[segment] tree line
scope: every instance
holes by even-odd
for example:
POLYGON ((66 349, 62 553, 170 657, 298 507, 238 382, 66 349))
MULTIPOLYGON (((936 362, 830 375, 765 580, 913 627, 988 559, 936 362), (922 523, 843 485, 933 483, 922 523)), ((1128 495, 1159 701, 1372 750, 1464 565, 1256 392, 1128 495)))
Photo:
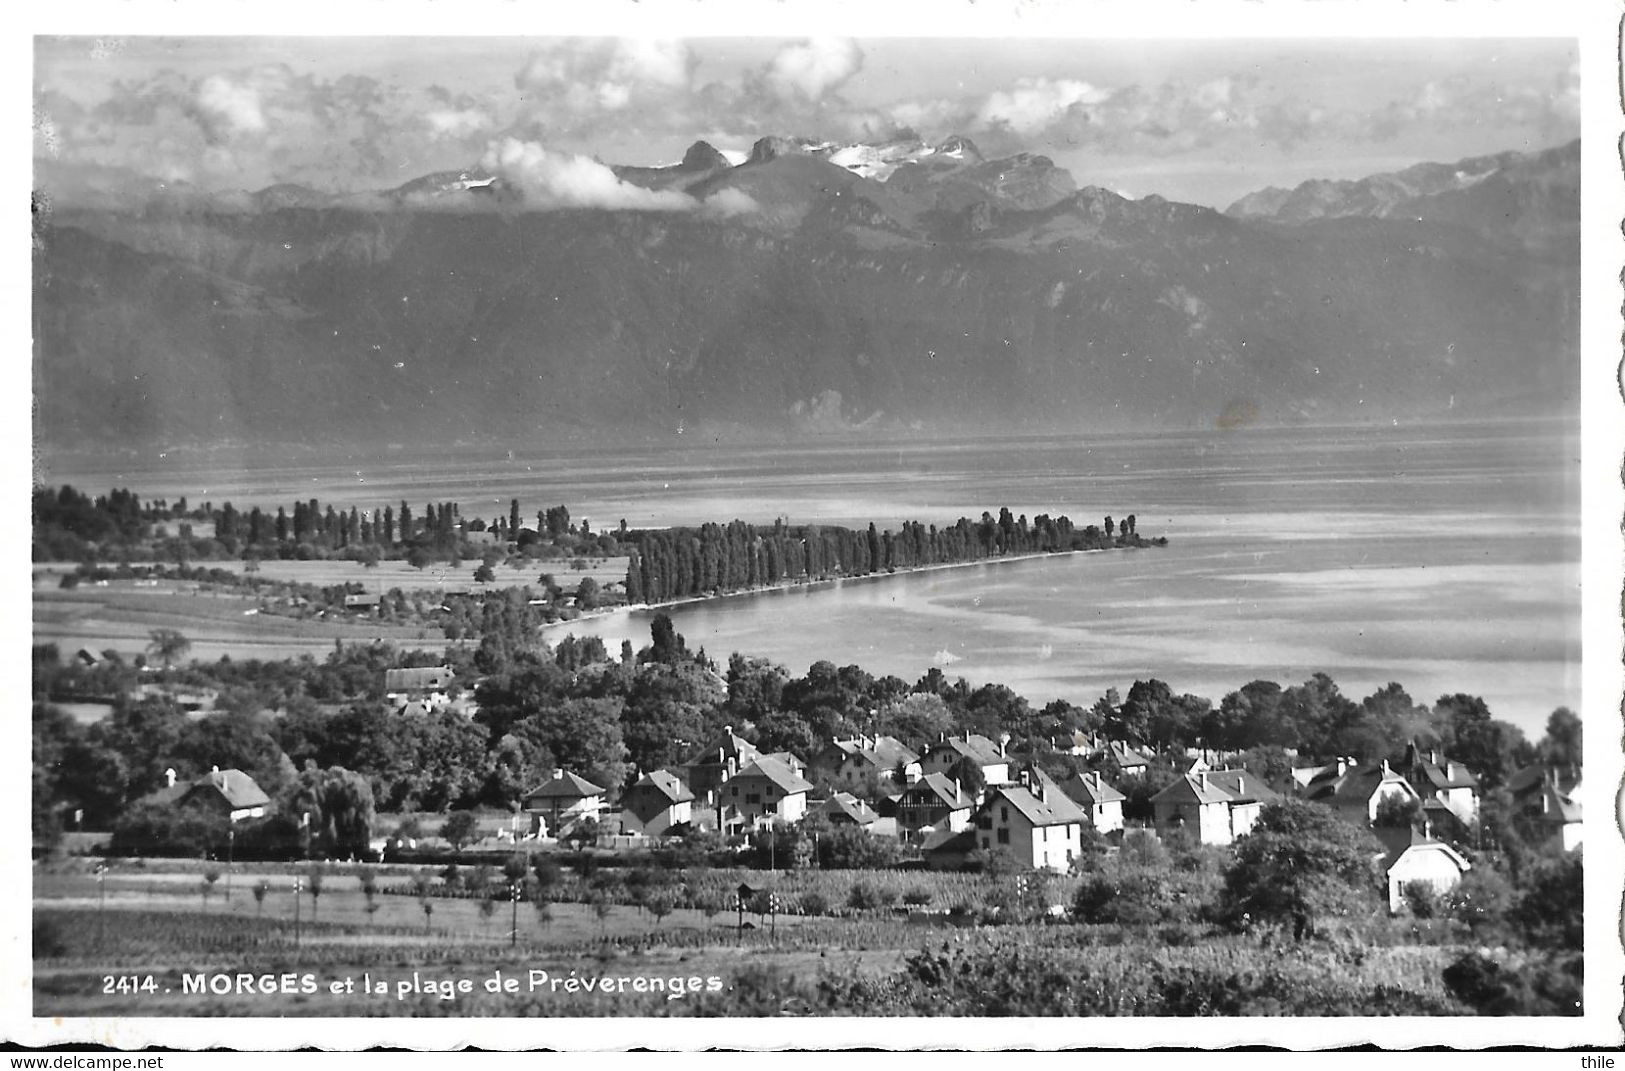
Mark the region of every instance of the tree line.
POLYGON ((943 529, 915 521, 905 522, 896 533, 871 524, 865 529, 813 524, 792 526, 778 519, 769 529, 736 520, 729 523, 633 532, 624 537, 632 543, 626 582, 628 601, 656 604, 694 596, 750 590, 784 583, 866 575, 939 564, 960 563, 1016 555, 1166 543, 1166 539, 1144 540, 1136 532, 1132 515, 1114 530, 1113 518, 1105 518, 1106 531, 1092 524, 1078 530, 1066 516, 1039 515, 1031 521, 1002 507, 997 518, 985 511, 978 522, 965 517, 943 529))

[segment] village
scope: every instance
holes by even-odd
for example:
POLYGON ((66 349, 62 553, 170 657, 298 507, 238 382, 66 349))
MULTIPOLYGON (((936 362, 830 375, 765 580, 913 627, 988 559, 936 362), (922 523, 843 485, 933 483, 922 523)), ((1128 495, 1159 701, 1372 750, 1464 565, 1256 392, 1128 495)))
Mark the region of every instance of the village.
MULTIPOLYGON (((1275 781, 1231 762, 1241 756, 1191 747, 1172 755, 1078 731, 1055 749, 1093 768, 1056 780, 1036 763, 1009 753, 1007 733, 998 741, 967 731, 909 745, 888 734, 835 738, 808 758, 786 751, 764 753, 728 725, 677 766, 644 772, 623 788, 600 785, 562 766, 523 792, 508 817, 485 815, 456 837, 373 832, 368 843, 380 863, 401 852, 420 853, 436 847, 449 859, 503 858, 516 853, 593 849, 624 861, 696 833, 715 833, 739 846, 752 834, 793 828, 811 819, 820 829, 849 829, 898 844, 900 865, 970 872, 994 865, 1069 874, 1136 837, 1227 849, 1250 835, 1264 808, 1287 797, 1310 802, 1376 839, 1389 912, 1401 914, 1418 895, 1447 895, 1472 867, 1463 851, 1480 846, 1481 788, 1478 774, 1434 749, 1408 744, 1402 762, 1360 763, 1352 758, 1294 767, 1275 781), (1177 774, 1148 798, 1150 816, 1125 819, 1125 787, 1138 787, 1155 765, 1177 774)), ((1532 764, 1515 771, 1506 784, 1515 810, 1553 851, 1576 852, 1582 847, 1581 770, 1576 766, 1532 764)), ((142 802, 202 807, 233 823, 265 817, 273 802, 247 772, 217 767, 191 783, 170 783, 142 802)), ((454 689, 455 669, 444 666, 386 670, 384 693, 399 715, 454 709, 471 716, 474 704, 454 689)))

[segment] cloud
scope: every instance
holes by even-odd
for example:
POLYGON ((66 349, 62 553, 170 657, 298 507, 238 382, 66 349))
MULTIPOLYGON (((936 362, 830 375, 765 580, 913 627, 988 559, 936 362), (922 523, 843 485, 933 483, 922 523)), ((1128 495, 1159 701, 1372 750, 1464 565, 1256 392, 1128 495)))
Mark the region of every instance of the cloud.
POLYGON ((781 48, 767 63, 762 73, 765 84, 781 97, 799 96, 809 100, 815 100, 840 87, 862 69, 864 54, 856 42, 847 38, 817 38, 781 48))
POLYGON ((650 190, 621 181, 608 166, 587 157, 548 150, 539 143, 508 137, 492 143, 481 161, 481 166, 504 178, 524 193, 527 204, 542 208, 583 208, 667 211, 688 211, 697 207, 694 199, 680 192, 650 190))
POLYGON ((217 75, 205 78, 197 88, 196 105, 207 115, 216 119, 224 130, 230 133, 263 133, 267 125, 259 93, 254 86, 236 82, 229 78, 217 75))
POLYGON ((723 218, 730 218, 735 216, 754 213, 760 210, 759 204, 745 192, 736 188, 729 187, 720 190, 704 199, 701 206, 706 212, 723 218))
POLYGON ((494 120, 486 111, 475 108, 446 108, 432 110, 424 114, 424 121, 435 136, 454 138, 464 137, 490 130, 494 124, 494 120))
POLYGON ((653 100, 688 91, 698 61, 685 41, 645 38, 562 39, 533 52, 514 78, 516 88, 531 98, 533 107, 552 110, 562 106, 572 112, 620 111, 639 101, 653 100))
POLYGON ((1110 93, 1079 80, 1021 79, 1011 90, 994 92, 984 100, 974 117, 979 124, 990 126, 1004 125, 1020 133, 1032 133, 1057 122, 1072 109, 1104 102, 1110 98, 1110 93))

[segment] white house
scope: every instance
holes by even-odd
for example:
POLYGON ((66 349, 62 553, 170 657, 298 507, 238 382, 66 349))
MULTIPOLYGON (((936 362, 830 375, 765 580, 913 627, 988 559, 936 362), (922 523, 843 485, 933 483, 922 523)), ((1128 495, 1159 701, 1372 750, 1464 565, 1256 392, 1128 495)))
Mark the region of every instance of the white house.
POLYGON ((942 735, 938 742, 930 745, 920 759, 921 776, 935 773, 951 777, 953 769, 962 761, 968 760, 979 767, 985 783, 990 786, 1009 782, 1009 767, 1004 742, 996 743, 983 736, 967 731, 957 736, 942 735))
POLYGON ((1432 840, 1413 830, 1407 840, 1398 843, 1381 858, 1387 881, 1388 906, 1391 913, 1397 913, 1404 908, 1407 887, 1427 886, 1435 895, 1456 887, 1471 864, 1448 844, 1432 840))
POLYGON ((648 836, 664 836, 671 828, 692 821, 694 795, 676 774, 666 770, 657 770, 643 776, 624 794, 621 802, 623 831, 648 836))
POLYGON ((1020 865, 1065 872, 1081 853, 1081 830, 1087 820, 1081 808, 1053 780, 1035 767, 1023 771, 1020 781, 990 787, 988 794, 973 820, 977 847, 985 851, 1009 853, 1020 865))
POLYGON ((1123 829, 1122 803, 1126 797, 1114 787, 1105 781, 1098 772, 1088 773, 1078 773, 1060 783, 1061 789, 1080 806, 1088 822, 1097 833, 1104 834, 1123 829))
POLYGON ((806 813, 808 792, 813 786, 782 761, 768 756, 760 756, 722 784, 718 794, 722 828, 727 832, 736 833, 780 821, 788 823, 798 822, 806 813))
POLYGON ((555 767, 550 779, 527 792, 523 798, 523 809, 532 816, 532 836, 567 836, 578 824, 589 819, 596 820, 601 816, 606 790, 570 772, 555 767))

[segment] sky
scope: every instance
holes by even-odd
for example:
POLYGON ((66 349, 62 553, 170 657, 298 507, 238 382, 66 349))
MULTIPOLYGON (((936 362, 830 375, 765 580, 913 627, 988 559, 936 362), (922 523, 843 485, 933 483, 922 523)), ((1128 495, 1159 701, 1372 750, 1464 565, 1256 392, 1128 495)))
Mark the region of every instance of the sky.
POLYGON ((676 162, 696 139, 737 154, 766 134, 874 142, 910 133, 934 143, 954 133, 970 137, 988 158, 1020 151, 1044 153, 1085 185, 1222 207, 1249 191, 1316 178, 1355 178, 1426 161, 1549 147, 1579 136, 1578 48, 1567 39, 1248 40, 769 37, 36 37, 34 39, 34 155, 37 175, 116 185, 128 173, 220 192, 295 182, 326 191, 385 190, 432 171, 476 167, 523 170, 554 204, 601 196, 614 181, 599 163, 656 165, 676 162))

